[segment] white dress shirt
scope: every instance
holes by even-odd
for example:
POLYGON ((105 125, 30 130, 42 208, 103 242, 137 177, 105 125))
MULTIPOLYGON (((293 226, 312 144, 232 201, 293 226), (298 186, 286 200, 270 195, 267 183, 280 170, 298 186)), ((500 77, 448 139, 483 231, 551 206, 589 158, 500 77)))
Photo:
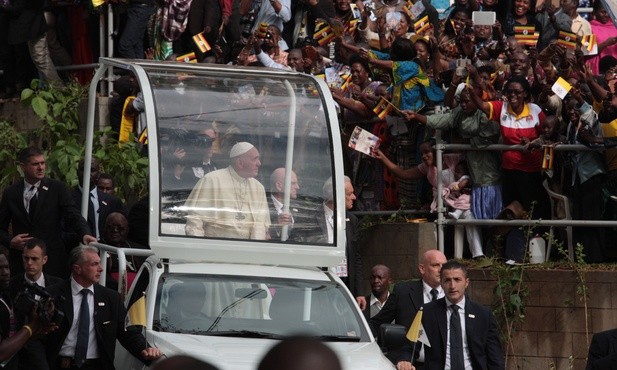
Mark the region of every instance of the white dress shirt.
POLYGON ((378 314, 385 304, 390 294, 391 293, 387 292, 387 296, 383 303, 381 302, 371 293, 370 298, 369 306, 370 310, 370 316, 371 318, 377 314, 378 314))
MULTIPOLYGON (((80 309, 82 301, 82 296, 81 291, 85 288, 80 285, 71 277, 71 290, 73 305, 73 318, 69 332, 59 352, 60 356, 69 357, 74 357, 78 330, 80 309)), ((94 298, 94 288, 92 284, 91 286, 86 288, 92 292, 87 295, 90 317, 88 347, 86 359, 95 359, 99 357, 94 327, 94 307, 95 303, 94 298)))
MULTIPOLYGON (((463 352, 464 358, 465 370, 472 370, 469 350, 466 333, 465 316, 465 296, 461 301, 456 304, 459 306, 459 315, 461 323, 461 333, 463 341, 463 352)), ((448 332, 447 338, 446 353, 445 366, 444 370, 448 370, 451 368, 450 361, 450 318, 452 315, 452 309, 449 307, 453 304, 446 298, 446 312, 447 334, 448 332)))

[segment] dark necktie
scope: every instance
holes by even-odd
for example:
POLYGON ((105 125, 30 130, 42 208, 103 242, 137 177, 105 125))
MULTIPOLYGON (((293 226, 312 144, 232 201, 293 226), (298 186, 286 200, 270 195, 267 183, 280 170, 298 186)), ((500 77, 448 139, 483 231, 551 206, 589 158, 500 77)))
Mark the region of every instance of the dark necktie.
POLYGON ((99 238, 97 225, 96 223, 96 219, 94 201, 95 201, 93 193, 89 193, 89 197, 88 214, 87 222, 91 230, 92 235, 96 236, 95 237, 99 238))
POLYGON ((77 340, 75 350, 74 360, 77 367, 81 367, 87 358, 87 354, 89 335, 90 317, 88 301, 88 297, 89 289, 82 289, 80 293, 82 294, 82 300, 80 308, 78 325, 77 340))
POLYGON ((38 192, 36 192, 36 188, 37 187, 33 186, 29 189, 32 194, 32 195, 29 202, 28 211, 29 215, 33 215, 35 211, 38 200, 38 192))
POLYGON ((464 362, 463 349, 462 330, 460 320, 459 310, 459 306, 455 305, 451 305, 452 311, 450 319, 450 330, 449 334, 450 340, 450 366, 451 370, 465 370, 464 362))
POLYGON ((432 299, 431 297, 431 301, 436 301, 438 297, 438 290, 434 288, 433 289, 432 288, 430 292, 432 299))

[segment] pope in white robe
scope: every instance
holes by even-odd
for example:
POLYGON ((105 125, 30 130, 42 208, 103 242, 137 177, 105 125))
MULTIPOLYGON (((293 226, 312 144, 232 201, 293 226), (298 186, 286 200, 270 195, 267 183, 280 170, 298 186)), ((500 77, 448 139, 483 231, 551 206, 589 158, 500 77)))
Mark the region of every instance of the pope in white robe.
POLYGON ((185 204, 188 211, 186 227, 186 235, 224 238, 264 240, 268 238, 268 230, 270 226, 270 215, 264 186, 256 179, 261 162, 258 150, 251 144, 247 142, 241 142, 234 145, 230 152, 231 166, 208 173, 194 187, 185 204))

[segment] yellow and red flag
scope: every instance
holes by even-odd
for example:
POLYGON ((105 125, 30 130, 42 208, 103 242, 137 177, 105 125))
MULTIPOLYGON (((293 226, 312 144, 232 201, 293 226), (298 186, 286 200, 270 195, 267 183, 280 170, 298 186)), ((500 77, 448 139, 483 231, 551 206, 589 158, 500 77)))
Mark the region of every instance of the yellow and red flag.
POLYGON ((588 35, 584 35, 582 38, 581 42, 584 48, 589 52, 591 52, 597 44, 597 39, 595 34, 592 34, 588 35))
POLYGON ((535 26, 514 26, 515 36, 517 43, 522 45, 535 47, 539 38, 539 32, 535 32, 535 26))
POLYGON ((355 32, 356 33, 359 20, 357 19, 353 19, 349 21, 345 30, 345 33, 352 36, 355 36, 355 32))
POLYGON ((549 170, 553 168, 554 148, 553 146, 545 146, 544 149, 542 165, 542 169, 549 170))
POLYGON ((568 49, 576 49, 577 34, 563 31, 559 31, 559 35, 558 39, 557 44, 562 46, 568 49))
POLYGON ((390 113, 393 108, 393 106, 388 100, 383 97, 382 96, 372 111, 376 115, 382 120, 390 113))
POLYGON ((205 53, 212 49, 210 45, 203 34, 203 32, 197 34, 192 37, 193 41, 200 51, 201 53, 205 53))
POLYGON ((422 18, 416 22, 414 24, 415 34, 420 34, 424 31, 430 27, 430 25, 428 15, 427 15, 422 18))
POLYGON ((315 32, 312 38, 317 41, 320 46, 323 46, 328 44, 333 40, 335 36, 334 31, 330 25, 322 22, 318 24, 315 32))
POLYGON ((342 82, 340 87, 343 92, 346 92, 351 84, 352 83, 351 81, 352 77, 351 74, 346 74, 341 76, 341 80, 342 82))
POLYGON ((177 57, 176 56, 176 61, 178 61, 188 63, 197 63, 195 52, 189 52, 191 53, 184 54, 177 57))

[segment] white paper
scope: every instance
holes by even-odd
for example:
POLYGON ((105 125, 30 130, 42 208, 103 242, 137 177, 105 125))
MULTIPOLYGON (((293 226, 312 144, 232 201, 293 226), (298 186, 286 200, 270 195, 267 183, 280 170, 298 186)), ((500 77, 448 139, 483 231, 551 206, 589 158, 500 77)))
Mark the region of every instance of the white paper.
POLYGON ((473 25, 483 25, 492 26, 494 25, 496 20, 496 16, 495 12, 491 11, 485 12, 487 11, 474 11, 472 14, 472 19, 473 25))

